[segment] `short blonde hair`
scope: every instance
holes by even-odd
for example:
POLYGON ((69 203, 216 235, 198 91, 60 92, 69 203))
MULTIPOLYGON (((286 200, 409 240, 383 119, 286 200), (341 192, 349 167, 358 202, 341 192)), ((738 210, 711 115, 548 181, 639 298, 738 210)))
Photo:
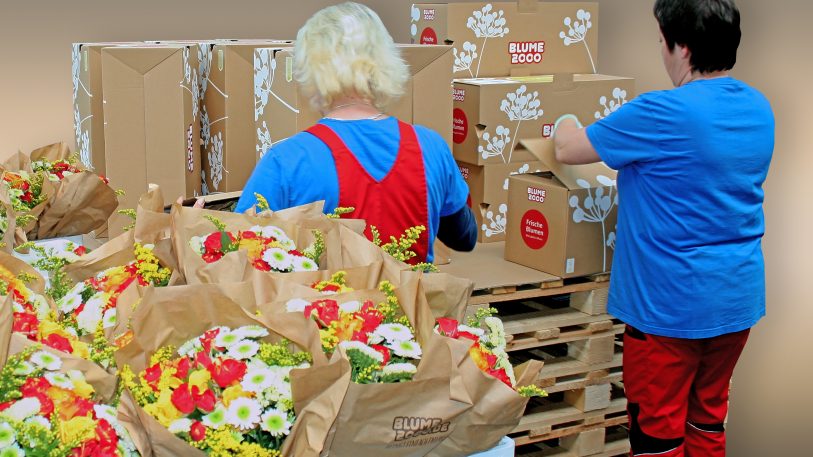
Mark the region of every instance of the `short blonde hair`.
POLYGON ((298 32, 294 50, 294 73, 303 93, 311 99, 311 105, 321 112, 343 96, 355 96, 368 100, 379 109, 384 110, 387 105, 401 96, 409 76, 409 70, 393 40, 377 14, 366 6, 351 1, 322 9, 310 18, 298 32))

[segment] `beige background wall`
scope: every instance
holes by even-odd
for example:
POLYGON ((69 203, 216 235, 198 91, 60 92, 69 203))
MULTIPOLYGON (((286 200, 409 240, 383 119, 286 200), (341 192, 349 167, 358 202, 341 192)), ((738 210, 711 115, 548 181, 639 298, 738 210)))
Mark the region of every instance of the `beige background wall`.
MULTIPOLYGON (((755 329, 735 376, 730 423, 730 452, 731 456, 808 455, 804 431, 813 430, 807 415, 813 405, 809 388, 813 380, 813 303, 807 282, 813 275, 813 250, 809 235, 813 220, 809 177, 813 164, 806 133, 813 120, 813 94, 810 83, 813 3, 803 0, 738 0, 743 16, 744 38, 735 75, 761 89, 772 102, 777 118, 777 146, 766 189, 767 234, 764 240, 768 285, 768 316, 755 329)), ((0 43, 4 44, 0 66, 0 157, 59 140, 73 141, 71 120, 70 42, 78 41, 103 41, 216 38, 291 38, 309 15, 332 2, 324 0, 273 1, 139 0, 129 2, 76 0, 0 1, 0 43)), ((600 32, 599 71, 635 77, 640 91, 668 88, 669 83, 661 67, 655 22, 651 17, 652 0, 600 0, 600 32)), ((364 2, 377 10, 397 41, 408 41, 409 0, 371 0, 364 2)))

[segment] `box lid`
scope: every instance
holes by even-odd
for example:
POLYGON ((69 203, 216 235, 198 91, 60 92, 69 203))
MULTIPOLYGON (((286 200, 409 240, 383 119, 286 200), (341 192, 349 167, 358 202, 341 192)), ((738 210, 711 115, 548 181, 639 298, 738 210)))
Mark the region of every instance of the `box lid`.
POLYGON ((548 166, 551 175, 555 177, 563 186, 571 190, 586 188, 594 188, 600 186, 615 186, 616 172, 602 162, 580 165, 566 165, 556 160, 553 139, 538 138, 521 140, 520 144, 542 162, 548 166))

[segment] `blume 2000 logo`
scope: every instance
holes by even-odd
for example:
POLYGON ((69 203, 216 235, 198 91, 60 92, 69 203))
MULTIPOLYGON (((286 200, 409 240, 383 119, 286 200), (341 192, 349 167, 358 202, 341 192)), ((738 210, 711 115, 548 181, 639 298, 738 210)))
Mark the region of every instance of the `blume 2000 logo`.
POLYGON ((395 431, 395 440, 396 442, 427 435, 448 432, 450 425, 450 421, 445 421, 441 418, 407 417, 399 416, 394 418, 392 429, 395 431))

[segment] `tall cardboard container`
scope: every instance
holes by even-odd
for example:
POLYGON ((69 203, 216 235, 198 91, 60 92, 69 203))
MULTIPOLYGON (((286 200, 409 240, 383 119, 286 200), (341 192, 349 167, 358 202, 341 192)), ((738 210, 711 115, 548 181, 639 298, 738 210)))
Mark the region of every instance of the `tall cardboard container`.
MULTIPOLYGON (((322 116, 312 108, 308 100, 303 97, 293 76, 293 49, 289 47, 256 48, 254 60, 254 93, 256 140, 256 150, 261 156, 273 145, 309 127, 318 121, 322 116)), ((450 46, 399 45, 403 56, 409 66, 411 73, 404 96, 387 109, 387 113, 409 123, 422 125, 439 133, 451 147, 452 133, 452 100, 449 96, 452 80, 452 56, 450 46)))
MULTIPOLYGON (((179 196, 192 197, 201 194, 200 132, 199 109, 200 94, 196 45, 179 45, 124 46, 123 48, 102 48, 102 77, 104 90, 105 146, 106 170, 113 186, 126 192, 120 199, 120 208, 135 208, 140 195, 147 190, 149 182, 160 185, 166 198, 173 200, 179 196)), ((110 237, 117 236, 131 221, 125 216, 115 214, 110 218, 110 237)))
POLYGON ((412 5, 410 29, 413 43, 428 44, 445 44, 453 46, 454 78, 473 78, 529 75, 555 73, 596 73, 598 51, 598 4, 593 2, 569 2, 525 1, 506 2, 436 3, 420 3, 412 5))
POLYGON ((605 117, 634 97, 634 79, 630 78, 593 74, 558 74, 526 77, 455 80, 453 92, 454 105, 453 118, 453 154, 458 161, 479 165, 515 163, 535 160, 533 156, 516 149, 521 140, 550 137, 554 123, 563 114, 575 114, 585 126, 605 117))

